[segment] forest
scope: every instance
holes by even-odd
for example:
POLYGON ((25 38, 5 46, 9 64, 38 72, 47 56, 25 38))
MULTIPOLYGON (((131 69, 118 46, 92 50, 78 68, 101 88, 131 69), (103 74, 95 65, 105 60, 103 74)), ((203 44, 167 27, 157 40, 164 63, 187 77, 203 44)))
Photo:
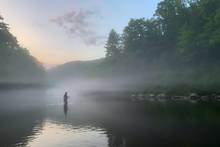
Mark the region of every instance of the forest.
POLYGON ((220 0, 163 0, 158 5, 154 15, 151 19, 140 18, 138 19, 131 19, 121 35, 113 29, 111 30, 105 47, 106 49, 106 63, 114 68, 114 70, 123 70, 127 73, 134 73, 138 75, 142 74, 151 86, 164 87, 173 89, 178 87, 182 90, 186 89, 206 91, 217 91, 220 87, 220 71, 219 67, 220 61, 220 0))
POLYGON ((68 77, 78 77, 74 75, 80 75, 80 77, 88 77, 108 79, 114 80, 112 79, 127 81, 124 83, 129 83, 128 80, 135 87, 139 87, 147 90, 151 89, 155 90, 187 93, 190 92, 202 92, 204 93, 219 92, 220 86, 220 71, 219 67, 220 61, 220 0, 163 0, 158 5, 153 17, 149 19, 141 18, 135 19, 131 19, 121 34, 112 29, 109 34, 105 45, 106 55, 104 59, 93 61, 79 62, 70 62, 51 70, 56 80, 59 77, 65 78, 68 77))
POLYGON ((5 23, 2 16, 0 16, 0 87, 4 88, 5 87, 18 85, 16 86, 22 86, 20 85, 26 86, 42 84, 45 78, 46 73, 41 63, 34 58, 34 57, 30 55, 29 51, 21 46, 18 42, 15 36, 10 32, 8 24, 5 23))
MULTIPOLYGON (((220 0, 163 0, 158 5, 154 14, 151 19, 139 18, 132 18, 124 28, 122 33, 117 33, 113 28, 109 34, 105 45, 106 55, 103 59, 99 59, 92 61, 73 61, 57 67, 47 73, 56 80, 62 79, 67 77, 84 78, 92 78, 113 79, 130 80, 133 84, 138 83, 145 89, 153 88, 166 90, 196 91, 217 92, 220 88, 220 71, 219 67, 220 61, 220 0)), ((1 83, 11 82, 16 83, 39 83, 45 80, 46 73, 41 63, 31 56, 27 49, 20 45, 15 37, 10 33, 8 25, 4 22, 2 17, 0 17, 0 62, 1 66, 0 73, 0 79, 1 83)))

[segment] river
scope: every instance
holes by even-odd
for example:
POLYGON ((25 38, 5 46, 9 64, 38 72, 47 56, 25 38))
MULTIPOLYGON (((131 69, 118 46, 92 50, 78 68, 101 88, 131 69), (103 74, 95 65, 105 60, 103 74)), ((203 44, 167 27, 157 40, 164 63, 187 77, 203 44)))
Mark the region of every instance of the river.
POLYGON ((219 104, 192 104, 174 103, 170 104, 164 103, 153 103, 145 102, 135 103, 129 100, 129 98, 113 92, 109 93, 107 92, 88 94, 83 94, 74 90, 68 89, 69 98, 68 105, 63 105, 63 95, 66 88, 62 86, 57 86, 53 87, 38 89, 22 89, 0 90, 0 146, 3 147, 13 146, 18 147, 22 146, 27 147, 117 147, 147 147, 164 146, 175 147, 220 146, 220 109, 219 104))

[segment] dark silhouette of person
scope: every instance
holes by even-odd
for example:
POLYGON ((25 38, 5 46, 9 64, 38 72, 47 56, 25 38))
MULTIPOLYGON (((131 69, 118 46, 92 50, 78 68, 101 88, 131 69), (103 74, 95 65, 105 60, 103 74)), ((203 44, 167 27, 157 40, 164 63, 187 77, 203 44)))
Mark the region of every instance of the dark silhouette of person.
POLYGON ((67 94, 67 93, 66 91, 63 97, 64 99, 64 104, 68 104, 68 98, 69 98, 67 94))

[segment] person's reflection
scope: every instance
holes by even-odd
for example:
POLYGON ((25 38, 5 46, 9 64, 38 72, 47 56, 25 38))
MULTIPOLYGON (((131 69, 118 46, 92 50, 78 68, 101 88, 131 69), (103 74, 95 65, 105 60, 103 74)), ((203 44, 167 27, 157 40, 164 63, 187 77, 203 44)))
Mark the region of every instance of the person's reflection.
POLYGON ((64 103, 64 112, 66 118, 68 111, 68 102, 66 103, 64 103))
POLYGON ((66 91, 63 98, 64 98, 64 112, 65 116, 67 116, 68 108, 68 99, 69 97, 66 91))

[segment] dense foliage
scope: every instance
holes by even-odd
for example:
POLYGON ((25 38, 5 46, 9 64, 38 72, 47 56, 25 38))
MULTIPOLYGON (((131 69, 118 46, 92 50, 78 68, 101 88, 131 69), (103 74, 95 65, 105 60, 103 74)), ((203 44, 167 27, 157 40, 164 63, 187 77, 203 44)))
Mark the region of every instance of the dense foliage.
POLYGON ((115 60, 113 62, 108 60, 108 63, 118 68, 118 64, 122 68, 130 69, 130 71, 142 72, 151 79, 156 78, 159 84, 162 82, 176 84, 176 83, 183 84, 194 84, 202 86, 220 85, 220 71, 218 67, 220 63, 220 0, 164 0, 159 3, 156 11, 154 15, 151 19, 146 19, 142 18, 138 19, 131 19, 127 26, 124 29, 123 33, 118 37, 111 37, 118 33, 111 31, 106 45, 107 53, 106 59, 110 57, 115 60))
POLYGON ((220 0, 163 0, 158 5, 154 15, 151 19, 140 18, 138 19, 131 19, 128 24, 124 29, 122 34, 118 34, 114 29, 111 30, 105 45, 106 51, 106 56, 104 60, 100 60, 97 62, 90 61, 78 63, 71 63, 59 66, 53 71, 56 78, 65 75, 78 77, 77 75, 89 77, 96 77, 104 79, 117 79, 118 82, 123 81, 132 84, 133 88, 138 88, 140 87, 148 89, 164 91, 172 91, 193 92, 197 91, 220 92, 220 71, 219 67, 220 63, 220 0))
POLYGON ((7 24, 5 23, 4 22, 2 17, 0 15, 0 84, 5 83, 36 83, 43 81, 44 76, 45 76, 43 67, 42 66, 36 59, 29 54, 28 50, 20 46, 17 40, 10 32, 7 24))

